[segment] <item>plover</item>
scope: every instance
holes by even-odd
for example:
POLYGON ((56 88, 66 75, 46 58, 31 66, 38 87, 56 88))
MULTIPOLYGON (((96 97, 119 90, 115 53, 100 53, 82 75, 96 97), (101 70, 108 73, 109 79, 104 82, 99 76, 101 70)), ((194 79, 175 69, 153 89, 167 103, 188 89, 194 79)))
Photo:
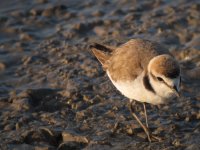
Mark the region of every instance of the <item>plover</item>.
POLYGON ((159 44, 148 40, 138 39, 131 39, 126 43, 116 48, 113 48, 99 44, 95 43, 90 45, 91 50, 102 65, 103 68, 106 72, 109 78, 117 89, 125 96, 130 99, 130 105, 131 113, 141 126, 145 132, 150 143, 154 137, 150 132, 148 128, 148 124, 145 103, 149 103, 154 105, 163 104, 168 102, 177 96, 179 96, 181 80, 180 69, 179 63, 176 60, 166 49, 159 44), (143 103, 144 109, 144 113, 146 121, 146 126, 142 123, 135 113, 132 107, 132 102, 135 100, 143 103))

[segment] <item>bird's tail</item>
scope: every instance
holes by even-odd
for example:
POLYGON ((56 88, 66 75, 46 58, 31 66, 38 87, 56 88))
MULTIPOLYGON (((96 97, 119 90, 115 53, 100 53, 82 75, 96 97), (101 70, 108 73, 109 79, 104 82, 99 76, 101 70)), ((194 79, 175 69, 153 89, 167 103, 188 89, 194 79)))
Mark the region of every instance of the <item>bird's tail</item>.
POLYGON ((94 48, 101 51, 108 53, 112 53, 114 50, 114 49, 104 45, 96 43, 94 43, 90 45, 90 49, 94 48))
POLYGON ((108 61, 111 55, 111 53, 115 50, 111 48, 97 43, 94 43, 90 45, 90 48, 95 56, 102 65, 104 69, 106 69, 108 64, 108 61))

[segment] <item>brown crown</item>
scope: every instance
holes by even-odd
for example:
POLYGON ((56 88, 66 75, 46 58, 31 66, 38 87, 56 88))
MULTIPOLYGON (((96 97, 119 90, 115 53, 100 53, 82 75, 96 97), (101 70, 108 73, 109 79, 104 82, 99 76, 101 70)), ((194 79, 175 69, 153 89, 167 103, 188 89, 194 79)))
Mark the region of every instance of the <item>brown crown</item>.
POLYGON ((178 63, 174 58, 169 55, 162 55, 160 56, 155 59, 154 60, 151 66, 152 72, 154 72, 158 74, 161 74, 169 78, 175 78, 179 76, 180 74, 180 68, 178 63))

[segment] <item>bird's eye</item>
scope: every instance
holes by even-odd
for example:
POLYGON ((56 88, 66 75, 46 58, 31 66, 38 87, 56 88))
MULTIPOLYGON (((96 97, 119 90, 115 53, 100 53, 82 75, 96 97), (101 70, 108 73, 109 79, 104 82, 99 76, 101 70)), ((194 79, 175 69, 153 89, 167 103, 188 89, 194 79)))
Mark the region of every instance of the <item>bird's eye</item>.
POLYGON ((157 80, 162 81, 164 80, 160 77, 157 77, 157 80))

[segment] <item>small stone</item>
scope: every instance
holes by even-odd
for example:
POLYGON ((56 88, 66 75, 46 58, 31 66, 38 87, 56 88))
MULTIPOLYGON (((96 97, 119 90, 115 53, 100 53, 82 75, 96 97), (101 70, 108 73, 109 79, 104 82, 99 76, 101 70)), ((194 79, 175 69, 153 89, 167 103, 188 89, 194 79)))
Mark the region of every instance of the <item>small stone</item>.
POLYGON ((47 145, 43 145, 41 146, 36 146, 35 145, 34 150, 55 150, 55 147, 47 145))
POLYGON ((70 78, 67 82, 66 89, 69 93, 73 93, 77 91, 78 91, 78 85, 79 87, 78 83, 71 79, 70 78))
POLYGON ((180 142, 180 140, 179 139, 175 139, 172 143, 175 147, 177 147, 181 145, 180 142))
POLYGON ((14 106, 17 110, 26 109, 24 110, 29 110, 31 107, 30 103, 30 99, 28 98, 18 98, 20 99, 13 100, 12 106, 14 106))
POLYGON ((16 11, 12 11, 11 14, 12 16, 17 17, 21 17, 23 13, 21 11, 17 10, 16 11))
POLYGON ((137 136, 143 139, 146 139, 147 137, 147 135, 143 132, 141 132, 137 134, 137 136))
POLYGON ((3 62, 0 62, 0 71, 5 70, 6 66, 3 62))
POLYGON ((4 129, 5 131, 9 131, 14 129, 14 125, 13 124, 9 124, 5 126, 4 129))
POLYGON ((164 131, 164 128, 160 126, 160 127, 157 128, 153 133, 153 134, 157 135, 162 134, 160 133, 164 131))
POLYGON ((20 42, 16 42, 14 45, 15 48, 16 46, 16 50, 21 51, 25 50, 24 49, 25 44, 23 42, 19 41, 20 42))
POLYGON ((112 24, 114 22, 111 20, 104 20, 103 23, 108 26, 112 24))
POLYGON ((42 16, 48 17, 52 16, 54 12, 52 8, 47 8, 49 9, 45 9, 42 13, 42 16))
POLYGON ((62 131, 62 136, 63 142, 75 142, 84 143, 88 143, 89 142, 87 138, 85 136, 81 136, 70 133, 66 131, 64 131, 63 133, 62 131))
POLYGON ((72 109, 77 110, 78 106, 77 107, 77 103, 72 103, 71 106, 72 109))
POLYGON ((93 31, 99 36, 102 36, 106 34, 106 32, 104 28, 102 27, 96 26, 98 27, 95 27, 93 31))
POLYGON ((77 120, 81 120, 85 118, 85 114, 84 111, 80 111, 76 113, 76 118, 77 120))
POLYGON ((19 123, 16 123, 15 127, 17 131, 18 130, 21 128, 21 123, 17 122, 19 123))
POLYGON ((22 33, 21 35, 20 33, 20 40, 26 41, 30 41, 33 40, 33 37, 30 35, 26 33, 22 33))
POLYGON ((7 27, 2 30, 6 33, 9 33, 13 34, 17 32, 17 29, 13 27, 7 27))
POLYGON ((64 37, 69 39, 74 37, 76 35, 74 31, 68 31, 64 30, 62 33, 62 34, 64 37))
POLYGON ((190 121, 190 117, 188 115, 185 119, 186 122, 189 122, 190 121))
POLYGON ((41 10, 31 9, 30 12, 31 15, 36 16, 41 14, 41 10))
POLYGON ((115 118, 116 113, 114 111, 108 110, 110 111, 106 112, 106 117, 113 118, 115 118))
POLYGON ((95 17, 100 17, 104 15, 104 12, 103 12, 99 10, 96 11, 91 14, 95 17))
POLYGON ((85 24, 83 23, 76 23, 78 24, 74 24, 72 28, 77 31, 81 31, 85 29, 85 24))
POLYGON ((133 133, 134 133, 132 128, 127 128, 126 131, 128 135, 133 135, 133 133))

